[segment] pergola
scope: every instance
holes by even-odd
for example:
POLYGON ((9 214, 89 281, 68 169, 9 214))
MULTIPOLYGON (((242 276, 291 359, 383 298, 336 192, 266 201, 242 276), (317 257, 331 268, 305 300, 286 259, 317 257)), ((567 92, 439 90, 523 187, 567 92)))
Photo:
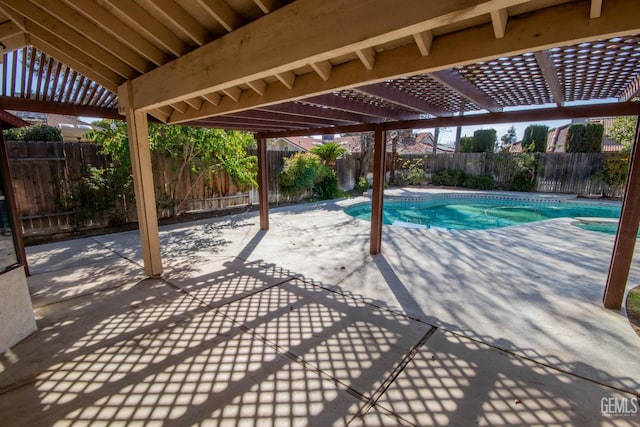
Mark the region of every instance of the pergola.
MULTIPOLYGON (((127 116, 145 271, 152 278, 162 275, 162 268, 147 130, 148 120, 254 131, 258 142, 261 228, 268 229, 266 137, 373 131, 375 136, 374 180, 372 201, 371 254, 380 252, 386 130, 543 120, 604 115, 640 115, 640 103, 632 101, 640 93, 640 11, 637 0, 320 0, 0 0, 0 42, 5 51, 0 108, 116 118, 127 116)), ((604 302, 606 307, 619 308, 623 298, 640 216, 640 154, 634 149, 621 220, 615 243, 604 302)))

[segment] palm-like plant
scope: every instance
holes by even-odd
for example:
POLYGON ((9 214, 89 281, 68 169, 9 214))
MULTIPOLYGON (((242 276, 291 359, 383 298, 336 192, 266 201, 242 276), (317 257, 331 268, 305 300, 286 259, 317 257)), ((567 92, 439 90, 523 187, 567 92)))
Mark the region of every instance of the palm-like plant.
POLYGON ((336 159, 346 153, 347 153, 347 149, 334 142, 329 142, 324 144, 315 146, 311 149, 311 153, 316 154, 322 160, 324 165, 331 166, 335 164, 336 159))

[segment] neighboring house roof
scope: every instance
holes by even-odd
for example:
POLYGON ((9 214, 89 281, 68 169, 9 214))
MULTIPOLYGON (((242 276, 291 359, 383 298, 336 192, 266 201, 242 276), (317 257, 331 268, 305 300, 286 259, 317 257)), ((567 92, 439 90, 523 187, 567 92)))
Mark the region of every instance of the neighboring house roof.
POLYGON ((519 153, 522 152, 522 142, 520 141, 512 144, 511 145, 509 149, 509 152, 515 153, 519 153))
POLYGON ((17 127, 26 127, 32 124, 14 115, 9 112, 4 110, 0 110, 0 123, 2 123, 2 129, 17 127))
POLYGON ((321 145, 323 140, 309 137, 288 137, 286 138, 282 138, 288 141, 292 144, 302 149, 302 151, 307 152, 317 145, 321 145))
POLYGON ((300 152, 307 152, 311 150, 314 146, 322 144, 322 140, 309 137, 283 137, 273 140, 276 141, 284 141, 290 145, 298 148, 300 152))
POLYGON ((349 135, 351 136, 347 136, 337 137, 332 140, 338 144, 347 149, 349 153, 355 153, 361 151, 361 140, 359 136, 353 135, 349 135))
MULTIPOLYGON (((433 152, 434 140, 434 135, 430 132, 414 133, 414 139, 412 140, 400 141, 398 145, 398 154, 430 154, 433 152)), ((454 148, 440 144, 436 145, 436 154, 454 153, 454 148)), ((387 148, 389 152, 391 149, 389 144, 387 148)))

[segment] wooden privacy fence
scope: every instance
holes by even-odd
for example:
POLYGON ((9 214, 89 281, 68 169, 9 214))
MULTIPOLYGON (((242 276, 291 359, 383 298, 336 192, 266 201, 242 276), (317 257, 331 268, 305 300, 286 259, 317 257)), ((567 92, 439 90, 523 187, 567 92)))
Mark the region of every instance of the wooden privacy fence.
MULTIPOLYGON (((53 142, 7 142, 12 177, 19 211, 25 234, 48 233, 72 229, 74 212, 70 212, 62 202, 69 189, 79 185, 90 166, 101 168, 108 166, 110 158, 100 153, 100 146, 94 144, 53 142)), ((152 158, 156 195, 160 217, 168 216, 187 211, 208 210, 258 203, 256 191, 242 192, 235 187, 227 173, 218 173, 208 176, 196 174, 177 161, 153 153, 152 158)), ((546 153, 538 155, 536 191, 547 192, 588 194, 612 194, 606 185, 593 177, 602 167, 603 159, 614 155, 607 153, 584 154, 546 153)), ((453 154, 399 156, 397 166, 408 160, 423 159, 425 171, 430 174, 442 169, 460 169, 471 174, 489 174, 500 184, 513 178, 513 167, 504 155, 489 153, 461 153, 453 154)), ((269 199, 271 203, 297 201, 280 193, 278 186, 278 173, 284 165, 284 159, 293 156, 293 152, 268 151, 269 181, 269 199)), ((337 160, 336 168, 340 189, 352 190, 356 182, 356 174, 360 167, 360 154, 356 153, 337 160)), ((85 225, 91 227, 104 226, 107 222, 106 218, 95 218, 85 225)), ((128 220, 135 220, 135 209, 128 209, 128 220)), ((388 155, 387 171, 391 166, 388 155)), ((257 154, 250 150, 249 154, 257 154)))
MULTIPOLYGON (((537 153, 536 158, 538 165, 537 169, 535 191, 542 192, 594 195, 606 194, 621 197, 623 188, 611 188, 606 184, 595 178, 597 173, 602 169, 604 159, 616 156, 616 153, 537 153)), ((484 174, 492 176, 497 184, 503 186, 508 185, 513 178, 515 172, 512 160, 515 154, 481 153, 457 153, 453 154, 401 155, 396 165, 418 159, 423 159, 426 174, 431 174, 444 169, 458 169, 470 174, 480 175, 484 174)), ((387 168, 391 168, 391 161, 388 155, 387 168)))

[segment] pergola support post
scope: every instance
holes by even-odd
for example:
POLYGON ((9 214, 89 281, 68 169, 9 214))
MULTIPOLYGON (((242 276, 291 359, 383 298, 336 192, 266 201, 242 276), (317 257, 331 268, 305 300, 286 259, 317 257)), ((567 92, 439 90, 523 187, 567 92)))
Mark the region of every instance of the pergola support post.
POLYGON ((146 112, 134 110, 133 106, 133 96, 131 82, 127 82, 123 87, 126 91, 120 90, 119 99, 126 111, 126 116, 130 153, 131 157, 134 187, 144 266, 144 270, 147 275, 154 278, 160 277, 162 273, 162 266, 158 225, 150 148, 148 134, 148 124, 146 112), (124 98, 122 92, 126 92, 124 98))
POLYGON ((616 236, 603 299, 603 303, 606 308, 620 309, 622 304, 632 260, 640 219, 640 150, 638 146, 640 142, 640 116, 637 118, 635 136, 629 168, 621 215, 616 236))
POLYGON ((258 169, 258 186, 260 221, 260 230, 269 230, 269 173, 267 151, 266 139, 263 134, 257 133, 255 137, 257 145, 258 169))
POLYGON ((383 204, 385 177, 386 148, 385 139, 385 133, 382 125, 376 125, 374 128, 374 168, 372 190, 371 222, 370 243, 370 252, 372 255, 379 254, 381 250, 382 238, 383 208, 383 204))

